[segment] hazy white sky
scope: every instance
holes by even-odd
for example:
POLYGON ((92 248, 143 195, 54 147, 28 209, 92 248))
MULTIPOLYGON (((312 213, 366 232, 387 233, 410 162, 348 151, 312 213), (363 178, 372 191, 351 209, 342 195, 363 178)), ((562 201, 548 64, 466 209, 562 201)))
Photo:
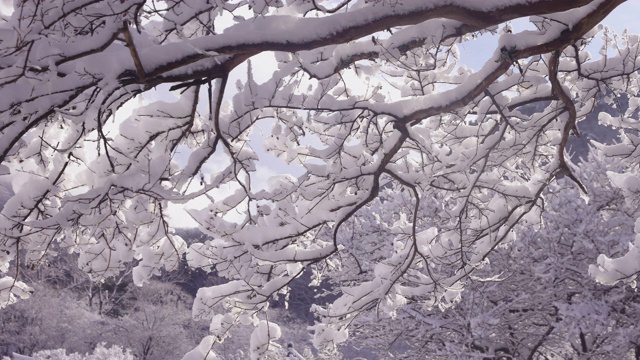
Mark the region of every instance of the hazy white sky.
POLYGON ((622 32, 625 28, 629 29, 630 33, 640 34, 640 22, 638 17, 640 14, 640 2, 636 1, 627 1, 612 12, 609 17, 605 20, 605 24, 618 32, 622 32))

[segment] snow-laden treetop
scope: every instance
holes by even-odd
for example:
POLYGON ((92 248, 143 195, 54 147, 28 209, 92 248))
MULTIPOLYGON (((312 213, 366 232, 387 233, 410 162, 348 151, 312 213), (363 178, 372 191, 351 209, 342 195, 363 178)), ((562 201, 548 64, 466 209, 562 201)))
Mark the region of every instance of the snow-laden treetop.
MULTIPOLYGON (((598 24, 624 0, 342 0, 86 0, 58 1, 15 0, 13 12, 0 22, 0 174, 11 180, 14 195, 3 207, 0 226, 0 307, 27 296, 31 289, 20 280, 19 263, 40 264, 60 250, 78 253, 78 265, 98 281, 134 265, 133 278, 139 285, 161 270, 174 268, 185 254, 190 266, 213 270, 230 280, 224 285, 199 290, 193 316, 212 319, 211 334, 192 355, 198 359, 237 322, 253 321, 252 352, 258 358, 273 349, 280 330, 264 316, 271 298, 288 292, 288 284, 308 268, 317 284, 327 277, 342 285, 337 301, 313 309, 319 317, 315 332, 316 347, 329 351, 348 336, 348 326, 357 314, 373 309, 389 314, 409 303, 446 307, 454 303, 468 275, 481 266, 492 249, 513 240, 513 227, 524 218, 537 226, 544 188, 558 176, 570 177, 584 192, 579 170, 566 155, 567 140, 577 131, 576 123, 592 110, 598 96, 616 105, 624 92, 630 108, 600 121, 625 129, 636 129, 638 36, 614 34, 598 24), (171 228, 167 207, 205 199, 208 206, 190 213, 212 240, 188 246, 171 228), (458 46, 482 36, 495 37, 496 48, 479 70, 463 66, 458 46), (370 204, 383 188, 411 193, 412 204, 400 204, 395 219, 382 219, 370 204), (355 214, 383 223, 388 232, 371 234, 368 244, 354 242, 355 214), (289 173, 268 176, 274 155, 289 164, 289 173), (266 52, 277 59, 276 66, 262 64, 250 58, 266 52), (529 20, 529 30, 512 29, 509 20, 529 20), (234 68, 247 73, 235 83, 227 81, 234 68), (438 210, 425 221, 421 203, 438 210), (602 46, 598 55, 587 52, 594 46, 602 46), (177 99, 167 100, 167 86, 177 99)), ((636 276, 640 243, 624 259, 612 260, 603 255, 591 272, 606 283, 636 276)), ((639 139, 630 131, 618 145, 604 149, 608 155, 625 157, 633 169, 639 139)), ((640 179, 631 173, 610 175, 631 199, 640 189, 640 179)))

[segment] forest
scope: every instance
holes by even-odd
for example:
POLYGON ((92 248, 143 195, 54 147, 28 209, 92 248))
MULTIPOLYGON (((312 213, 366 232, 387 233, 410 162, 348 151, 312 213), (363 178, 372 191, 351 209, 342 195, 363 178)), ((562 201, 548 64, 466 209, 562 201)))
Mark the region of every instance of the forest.
POLYGON ((605 25, 619 11, 640 11, 636 3, 617 0, 1 0, 0 13, 0 355, 14 360, 251 359, 640 359, 640 300, 635 283, 640 269, 640 134, 639 105, 640 36, 605 25))

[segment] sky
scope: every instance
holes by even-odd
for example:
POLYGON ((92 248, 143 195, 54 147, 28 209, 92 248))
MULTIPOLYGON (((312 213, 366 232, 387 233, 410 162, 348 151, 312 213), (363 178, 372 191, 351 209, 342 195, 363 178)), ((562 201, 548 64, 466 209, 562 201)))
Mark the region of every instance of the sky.
POLYGON ((640 2, 632 0, 628 0, 627 2, 616 8, 604 22, 605 24, 618 32, 622 32, 626 27, 631 33, 640 34, 640 21, 638 17, 640 13, 640 2))

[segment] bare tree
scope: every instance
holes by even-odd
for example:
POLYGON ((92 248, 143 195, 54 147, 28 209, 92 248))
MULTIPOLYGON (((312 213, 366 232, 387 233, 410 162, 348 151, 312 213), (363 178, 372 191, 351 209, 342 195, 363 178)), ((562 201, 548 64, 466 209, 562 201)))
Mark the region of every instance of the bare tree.
POLYGON ((255 321, 257 331, 250 338, 254 358, 271 352, 281 331, 266 314, 268 300, 277 293, 286 295, 289 283, 311 265, 317 270, 313 281, 322 281, 323 268, 376 261, 369 279, 345 285, 334 304, 314 308, 321 321, 315 327, 315 346, 328 352, 347 338, 347 328, 357 315, 393 298, 385 308, 390 311, 409 303, 450 306, 462 288, 462 282, 479 267, 495 247, 513 240, 513 227, 542 204, 542 191, 560 175, 570 179, 583 191, 587 191, 566 154, 566 145, 579 120, 592 110, 596 94, 614 99, 623 92, 633 99, 637 96, 638 38, 626 34, 616 37, 597 25, 624 0, 363 1, 271 0, 209 1, 183 0, 80 0, 59 2, 30 0, 15 2, 13 12, 0 26, 0 173, 10 174, 15 194, 4 206, 0 220, 0 270, 8 274, 0 280, 0 299, 4 305, 30 292, 17 271, 20 260, 37 264, 54 248, 78 253, 80 267, 98 281, 118 273, 134 261, 133 280, 140 285, 162 269, 175 268, 184 252, 193 267, 214 268, 230 282, 198 291, 193 314, 212 319, 213 338, 221 340, 236 321, 255 321), (388 181, 405 190, 415 210, 425 201, 436 201, 440 210, 436 224, 420 228, 417 210, 391 225, 393 249, 373 260, 355 257, 343 241, 351 217, 373 200, 388 181), (214 240, 189 246, 171 230, 166 207, 199 198, 209 199, 209 206, 191 214, 214 240), (481 69, 463 66, 458 45, 480 36, 495 36, 497 47, 481 69), (289 173, 270 177, 262 187, 261 171, 275 155, 289 164, 289 173), (147 101, 123 119, 119 110, 138 96, 147 101), (534 30, 513 31, 508 21, 528 18, 534 30), (605 41, 596 59, 586 49, 600 33, 605 41), (168 87, 178 100, 148 100, 152 94, 168 87), (259 54, 271 54, 278 65, 258 70, 259 54), (246 70, 246 78, 229 85, 234 69, 246 70), (213 315, 217 303, 226 308, 227 316, 213 315), (251 139, 262 135, 262 150, 251 139), (522 108, 537 103, 533 114, 522 108))

